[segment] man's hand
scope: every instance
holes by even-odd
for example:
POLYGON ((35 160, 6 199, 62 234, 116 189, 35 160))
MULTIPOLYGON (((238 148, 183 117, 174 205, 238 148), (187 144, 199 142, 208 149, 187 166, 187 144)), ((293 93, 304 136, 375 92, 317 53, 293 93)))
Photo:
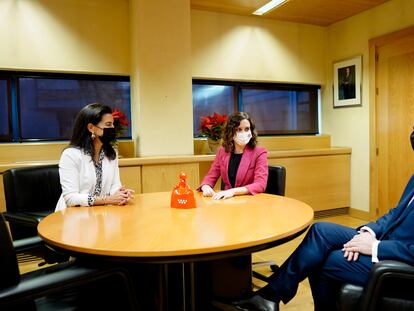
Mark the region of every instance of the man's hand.
POLYGON ((353 260, 354 261, 358 260, 359 254, 372 255, 372 245, 377 239, 368 232, 361 232, 353 237, 352 239, 345 244, 343 248, 344 256, 349 261, 353 260))

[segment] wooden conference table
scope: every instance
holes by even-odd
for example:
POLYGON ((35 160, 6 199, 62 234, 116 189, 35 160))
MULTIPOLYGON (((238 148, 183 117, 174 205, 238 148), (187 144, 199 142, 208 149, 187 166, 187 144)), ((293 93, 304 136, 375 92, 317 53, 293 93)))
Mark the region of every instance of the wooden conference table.
MULTIPOLYGON (((102 206, 70 208, 50 215, 40 222, 38 229, 39 235, 50 245, 66 251, 76 256, 86 256, 113 258, 143 263, 176 263, 213 262, 221 264, 231 257, 249 258, 247 264, 250 266, 250 254, 288 241, 304 232, 313 219, 313 210, 309 205, 291 198, 266 194, 240 196, 218 201, 203 197, 200 193, 196 193, 197 209, 178 209, 170 208, 170 192, 153 193, 138 194, 130 204, 125 206, 102 206)), ((194 305, 193 287, 190 304, 194 305)))

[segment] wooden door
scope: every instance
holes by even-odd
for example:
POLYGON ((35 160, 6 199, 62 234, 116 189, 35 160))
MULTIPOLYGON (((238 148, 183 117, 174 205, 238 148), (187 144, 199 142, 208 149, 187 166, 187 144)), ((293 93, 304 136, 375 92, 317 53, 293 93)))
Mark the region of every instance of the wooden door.
POLYGON ((391 208, 395 207, 408 180, 414 172, 414 152, 411 147, 409 137, 414 125, 414 31, 404 31, 388 37, 382 44, 376 47, 376 66, 375 70, 376 92, 376 112, 375 119, 376 125, 377 159, 377 171, 378 185, 377 201, 378 207, 376 211, 377 217, 383 215, 391 208))

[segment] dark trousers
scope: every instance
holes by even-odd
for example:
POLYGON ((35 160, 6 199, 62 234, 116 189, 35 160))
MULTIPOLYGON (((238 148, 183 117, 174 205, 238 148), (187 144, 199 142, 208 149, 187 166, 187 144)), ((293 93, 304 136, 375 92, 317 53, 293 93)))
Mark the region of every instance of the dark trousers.
POLYGON ((350 283, 363 286, 366 282, 373 263, 371 261, 371 256, 360 255, 357 261, 348 261, 343 255, 342 249, 344 244, 350 240, 357 232, 355 229, 331 223, 323 222, 319 222, 312 226, 299 246, 286 261, 272 278, 270 284, 277 294, 276 298, 282 300, 285 304, 295 296, 299 283, 307 277, 310 283, 316 311, 336 310, 335 300, 338 288, 343 283, 350 283))

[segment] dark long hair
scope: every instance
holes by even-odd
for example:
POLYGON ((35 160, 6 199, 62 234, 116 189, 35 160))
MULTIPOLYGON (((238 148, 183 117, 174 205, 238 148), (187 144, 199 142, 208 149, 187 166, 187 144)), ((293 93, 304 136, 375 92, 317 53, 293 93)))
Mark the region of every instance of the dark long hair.
POLYGON ((225 126, 223 137, 223 144, 222 144, 225 149, 226 153, 234 152, 235 147, 233 139, 240 124, 241 120, 249 120, 252 137, 247 145, 252 148, 256 147, 257 141, 257 133, 255 129, 255 125, 248 114, 244 112, 238 112, 233 114, 229 117, 227 122, 225 126))
MULTIPOLYGON (((94 148, 93 141, 91 137, 91 133, 88 131, 87 126, 90 123, 96 126, 101 120, 103 115, 108 114, 112 114, 112 109, 108 106, 103 105, 98 103, 92 103, 82 108, 77 115, 74 126, 72 136, 70 142, 69 147, 79 148, 87 154, 91 155, 92 159, 94 158, 95 154, 94 148)), ((103 144, 102 148, 106 157, 113 161, 116 157, 116 152, 111 144, 103 144)))

